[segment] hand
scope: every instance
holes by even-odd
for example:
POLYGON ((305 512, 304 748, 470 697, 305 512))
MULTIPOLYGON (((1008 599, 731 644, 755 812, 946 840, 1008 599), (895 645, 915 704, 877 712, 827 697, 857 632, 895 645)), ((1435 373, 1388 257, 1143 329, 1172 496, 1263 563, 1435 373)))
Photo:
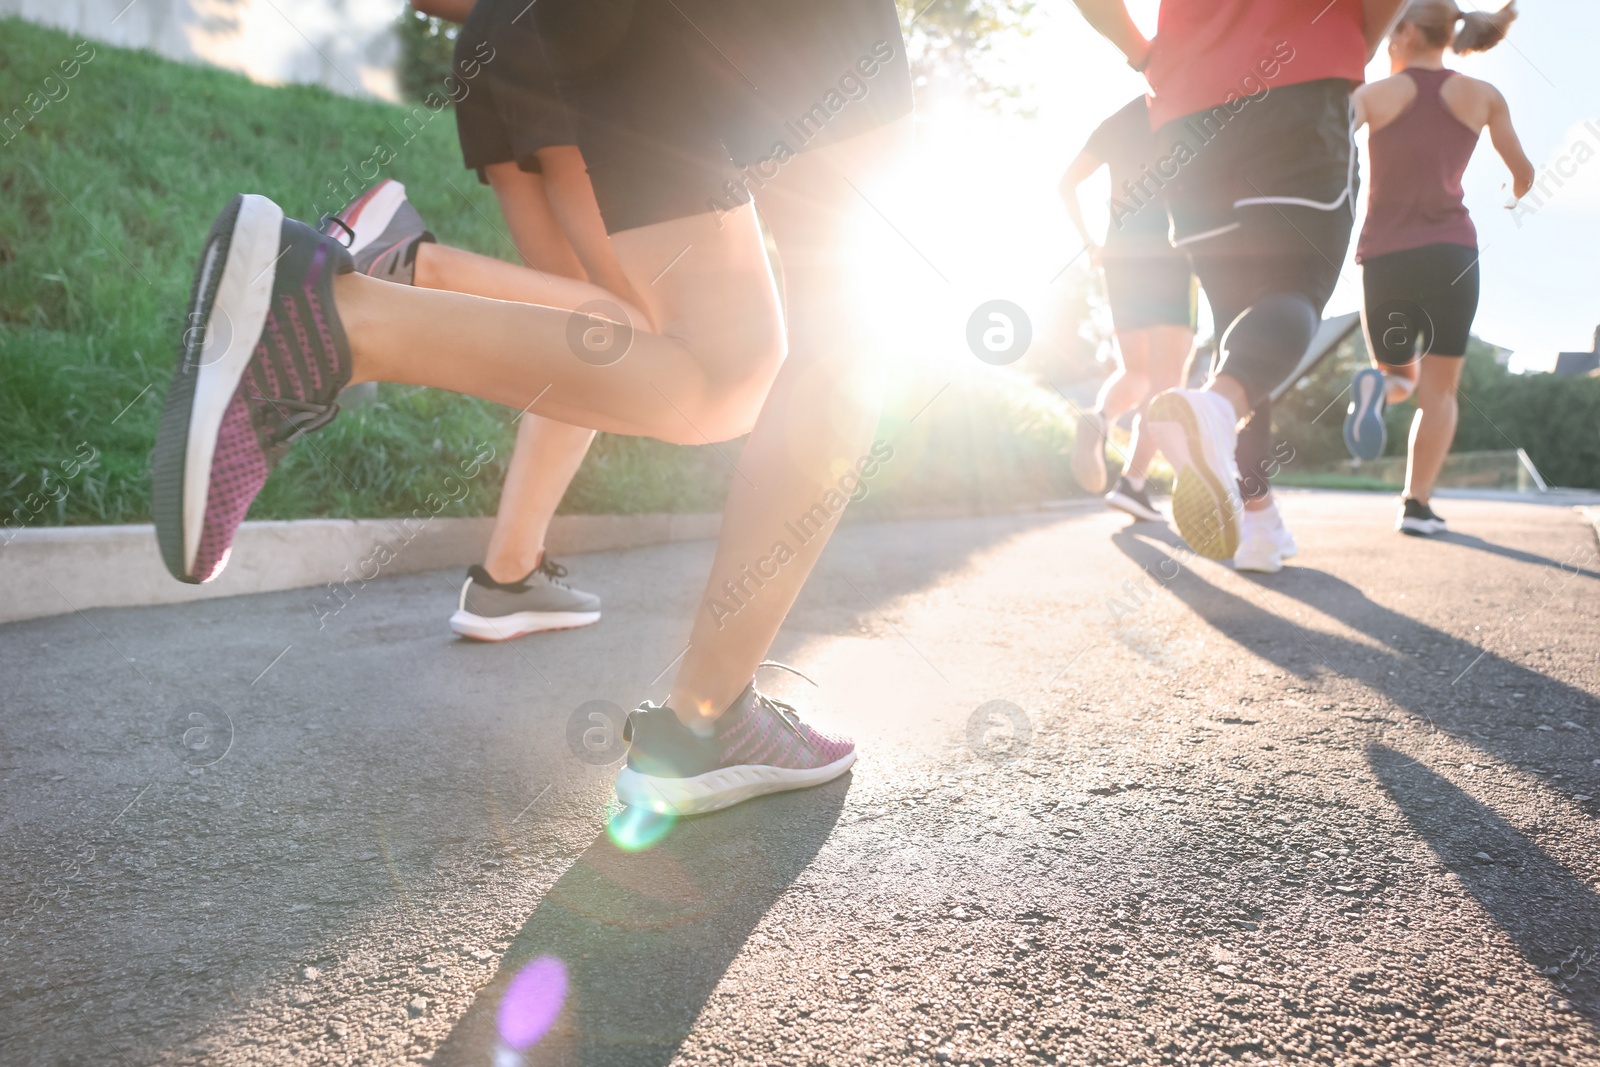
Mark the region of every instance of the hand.
POLYGON ((1536 176, 1534 168, 1530 166, 1514 176, 1513 187, 1513 193, 1516 199, 1520 201, 1532 189, 1536 176))
POLYGON ((1097 270, 1101 269, 1104 251, 1102 246, 1092 243, 1087 246, 1089 261, 1092 269, 1097 270))

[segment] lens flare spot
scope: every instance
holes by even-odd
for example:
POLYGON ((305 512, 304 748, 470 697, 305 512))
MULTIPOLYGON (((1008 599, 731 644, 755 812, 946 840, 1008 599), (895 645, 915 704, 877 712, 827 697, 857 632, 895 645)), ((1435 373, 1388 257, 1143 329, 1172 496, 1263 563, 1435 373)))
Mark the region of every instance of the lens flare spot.
POLYGON ((643 851, 661 840, 676 822, 676 816, 669 811, 664 803, 658 802, 651 807, 636 806, 625 808, 608 820, 606 828, 610 840, 620 849, 630 852, 643 851))
POLYGON ((567 971, 561 960, 550 955, 535 959, 522 969, 511 981, 500 1003, 497 1019, 500 1036, 506 1045, 519 1052, 527 1049, 543 1038, 558 1017, 566 997, 568 985, 567 971))

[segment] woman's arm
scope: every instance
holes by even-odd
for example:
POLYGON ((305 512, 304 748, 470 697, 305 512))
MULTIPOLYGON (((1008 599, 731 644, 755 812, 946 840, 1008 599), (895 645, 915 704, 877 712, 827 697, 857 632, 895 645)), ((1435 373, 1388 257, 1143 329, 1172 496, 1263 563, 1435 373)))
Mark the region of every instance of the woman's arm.
POLYGON ((464 23, 474 7, 476 0, 412 0, 412 7, 422 14, 456 23, 464 23))
POLYGON ((1512 124, 1508 105, 1503 96, 1497 89, 1484 83, 1490 95, 1488 127, 1493 146, 1511 171, 1514 195, 1519 200, 1529 192, 1533 185, 1536 175, 1535 167, 1526 155, 1512 124))
POLYGON ((1368 83, 1359 87, 1352 93, 1353 129, 1358 130, 1370 120, 1370 110, 1368 104, 1368 98, 1372 84, 1368 83))
POLYGON ((1363 0, 1363 32, 1367 47, 1366 59, 1370 62, 1383 39, 1388 35, 1400 13, 1403 0, 1363 0))
POLYGON ((1143 70, 1148 61, 1151 44, 1138 29, 1128 12, 1124 0, 1075 0, 1076 5, 1089 25, 1121 51, 1135 70, 1143 70))
POLYGON ((1070 220, 1086 247, 1091 250, 1091 260, 1098 254, 1098 243, 1094 241, 1085 224, 1078 195, 1078 187, 1104 164, 1086 149, 1078 154, 1068 166, 1060 182, 1058 190, 1070 220))

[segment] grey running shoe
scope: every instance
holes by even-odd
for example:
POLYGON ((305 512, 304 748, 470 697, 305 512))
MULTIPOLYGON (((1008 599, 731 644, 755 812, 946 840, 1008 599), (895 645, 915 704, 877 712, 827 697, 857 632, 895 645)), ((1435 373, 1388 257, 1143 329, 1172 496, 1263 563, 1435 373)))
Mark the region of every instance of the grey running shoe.
MULTIPOLYGON (((623 736, 630 744, 626 766, 620 773, 615 786, 617 798, 626 806, 681 816, 714 811, 760 795, 815 786, 834 779, 848 770, 857 757, 853 740, 820 732, 803 722, 795 708, 758 691, 753 681, 709 727, 704 737, 683 724, 671 708, 646 703, 629 715, 623 736)), ((762 665, 793 669, 767 660, 762 665)))
POLYGON ((436 241, 408 199, 403 184, 386 178, 365 192, 336 215, 324 217, 319 231, 345 244, 359 272, 378 279, 408 285, 414 282, 416 252, 419 243, 436 241))
POLYGON ((601 602, 595 595, 574 589, 561 580, 567 573, 565 568, 546 557, 535 570, 517 583, 496 583, 481 565, 473 565, 462 588, 458 609, 449 620, 452 631, 461 636, 482 641, 505 641, 537 632, 586 626, 599 621, 601 602))

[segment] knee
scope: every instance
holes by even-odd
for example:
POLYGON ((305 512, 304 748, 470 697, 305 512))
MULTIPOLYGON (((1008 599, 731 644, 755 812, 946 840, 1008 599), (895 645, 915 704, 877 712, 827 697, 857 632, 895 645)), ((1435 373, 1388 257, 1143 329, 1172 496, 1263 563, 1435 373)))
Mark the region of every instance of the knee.
POLYGON ((1304 351, 1316 329, 1319 317, 1310 300, 1300 293, 1273 293, 1259 299, 1232 324, 1223 340, 1224 349, 1230 355, 1237 351, 1276 350, 1291 347, 1297 355, 1304 351))

